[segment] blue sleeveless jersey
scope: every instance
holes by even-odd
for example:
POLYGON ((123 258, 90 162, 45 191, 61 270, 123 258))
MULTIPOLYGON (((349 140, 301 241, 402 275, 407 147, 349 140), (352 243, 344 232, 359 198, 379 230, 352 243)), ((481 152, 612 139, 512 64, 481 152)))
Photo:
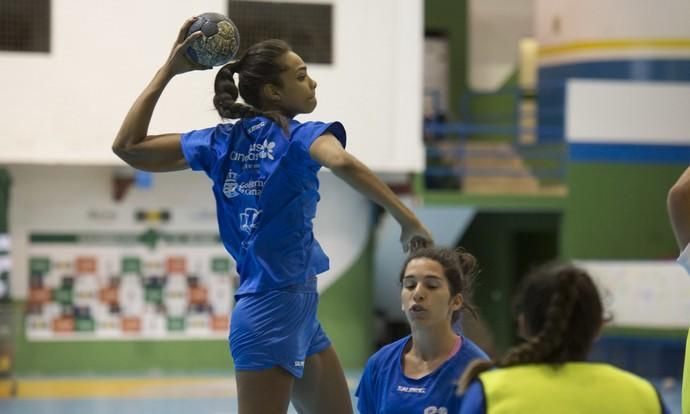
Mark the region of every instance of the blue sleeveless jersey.
POLYGON ((356 393, 358 400, 357 407, 361 414, 405 413, 410 414, 435 414, 458 413, 463 397, 456 395, 457 381, 471 360, 479 358, 488 359, 487 355, 475 344, 463 336, 460 350, 433 372, 421 379, 412 379, 405 376, 402 368, 403 350, 412 337, 409 336, 383 347, 368 360, 356 393))
POLYGON ((221 240, 225 247, 235 260, 240 278, 240 286, 236 294, 254 293, 301 283, 329 269, 329 259, 313 236, 313 220, 320 197, 317 173, 321 166, 310 157, 309 148, 317 138, 327 132, 331 133, 345 146, 347 133, 339 122, 330 123, 290 121, 290 137, 286 136, 278 124, 264 117, 242 119, 234 124, 220 124, 214 127, 184 133, 181 138, 182 151, 192 170, 203 170, 212 180, 221 240))

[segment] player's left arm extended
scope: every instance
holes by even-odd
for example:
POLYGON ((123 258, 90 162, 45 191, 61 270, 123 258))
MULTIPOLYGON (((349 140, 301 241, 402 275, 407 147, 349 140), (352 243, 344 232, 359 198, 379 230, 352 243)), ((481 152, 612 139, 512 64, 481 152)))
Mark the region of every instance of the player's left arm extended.
POLYGON ((690 167, 688 167, 678 179, 668 192, 667 201, 668 214, 676 239, 681 250, 690 242, 690 167))
POLYGON ((410 241, 417 236, 430 242, 432 238, 430 233, 411 210, 405 206, 390 188, 367 167, 355 157, 345 151, 340 142, 332 134, 328 133, 316 139, 310 148, 310 155, 317 162, 333 171, 333 173, 359 192, 388 211, 402 227, 403 233, 401 240, 404 249, 408 249, 410 241))

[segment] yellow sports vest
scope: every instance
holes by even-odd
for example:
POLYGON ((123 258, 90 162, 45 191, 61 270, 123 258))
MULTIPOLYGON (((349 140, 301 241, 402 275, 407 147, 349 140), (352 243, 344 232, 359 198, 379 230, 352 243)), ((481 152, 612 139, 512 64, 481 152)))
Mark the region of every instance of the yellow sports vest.
POLYGON ((685 355, 684 370, 683 374, 682 387, 682 414, 690 414, 690 347, 690 331, 689 331, 687 339, 685 355))
POLYGON ((519 413, 538 414, 542 413, 575 414, 661 414, 661 404, 657 392, 649 382, 635 375, 606 364, 590 363, 567 363, 557 367, 546 364, 535 364, 503 368, 485 372, 479 376, 485 392, 487 414, 512 414, 519 413))

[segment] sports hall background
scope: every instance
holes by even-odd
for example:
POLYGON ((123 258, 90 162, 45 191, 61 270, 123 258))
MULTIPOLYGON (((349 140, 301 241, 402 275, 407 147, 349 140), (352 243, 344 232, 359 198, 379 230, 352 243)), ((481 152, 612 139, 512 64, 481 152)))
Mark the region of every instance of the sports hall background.
MULTIPOLYGON (((573 259, 592 270, 604 294, 612 320, 594 349, 593 358, 610 362, 654 380, 673 409, 678 410, 684 339, 690 320, 690 280, 673 261, 678 251, 665 214, 665 194, 690 159, 690 25, 690 3, 684 0, 336 0, 276 2, 201 0, 192 3, 164 1, 4 0, 0 4, 0 296, 0 408, 34 413, 38 403, 47 412, 62 412, 52 399, 92 404, 64 410, 91 412, 115 395, 105 383, 120 380, 141 391, 145 379, 153 396, 181 395, 232 398, 232 365, 225 340, 235 278, 233 265, 218 242, 213 202, 206 177, 193 173, 141 174, 125 166, 110 152, 111 141, 130 104, 166 57, 179 25, 189 16, 212 10, 229 15, 240 28, 242 43, 283 36, 303 55, 318 86, 319 108, 301 119, 342 120, 348 131, 348 149, 383 177, 425 221, 440 244, 463 246, 478 257, 482 269, 476 290, 481 320, 464 319, 466 333, 495 355, 516 341, 510 298, 521 276, 534 265, 556 258, 573 259)), ((396 280, 402 260, 395 222, 324 170, 317 233, 332 261, 332 269, 321 278, 319 315, 355 385, 366 358, 379 346, 407 333, 396 280)), ((192 130, 219 122, 211 103, 214 71, 181 75, 165 91, 150 128, 151 133, 192 130)))

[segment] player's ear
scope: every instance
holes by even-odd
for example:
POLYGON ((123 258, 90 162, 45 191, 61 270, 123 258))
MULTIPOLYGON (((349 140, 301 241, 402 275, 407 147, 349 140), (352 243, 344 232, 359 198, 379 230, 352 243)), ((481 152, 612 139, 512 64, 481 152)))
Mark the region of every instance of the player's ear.
POLYGON ((452 311, 456 311, 461 309, 463 305, 464 301, 463 295, 459 293, 456 295, 451 300, 451 307, 452 311))
POLYGON ((277 102, 281 100, 281 94, 279 88, 272 84, 267 84, 263 86, 262 91, 264 98, 268 101, 273 102, 277 102))

